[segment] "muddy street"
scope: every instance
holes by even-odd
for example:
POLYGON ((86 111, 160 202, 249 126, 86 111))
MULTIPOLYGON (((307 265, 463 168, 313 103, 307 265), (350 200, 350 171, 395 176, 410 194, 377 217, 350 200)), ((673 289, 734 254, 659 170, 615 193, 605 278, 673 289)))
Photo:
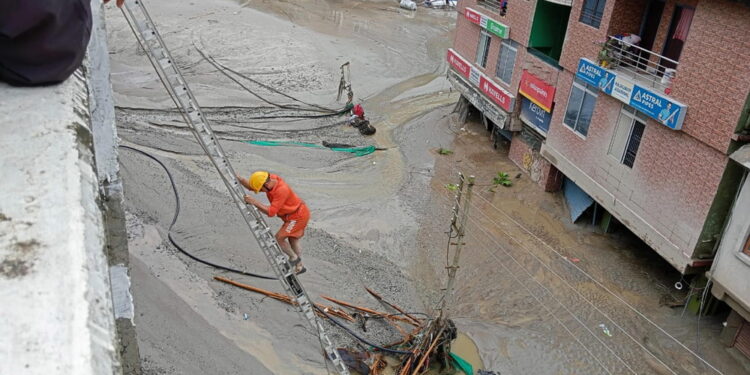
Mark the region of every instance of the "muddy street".
MULTIPOLYGON (((149 1, 148 8, 238 174, 247 175, 260 168, 282 176, 307 203, 313 216, 301 244, 307 273, 300 277, 313 299, 324 294, 364 306, 380 307, 364 288, 369 287, 408 311, 432 313, 445 281, 445 253, 452 195, 445 185, 455 183, 458 171, 478 176, 467 240, 451 311, 461 332, 461 351, 475 366, 505 374, 743 374, 717 343, 721 323, 708 316, 699 321, 659 302, 686 298, 671 286, 680 275, 628 234, 609 236, 570 222, 560 196, 543 192, 507 158, 507 144, 493 149, 482 126, 474 119, 460 125, 453 109, 459 97, 446 80, 445 50, 452 44, 456 12, 422 8, 415 12, 400 9, 396 1, 319 0, 182 1, 149 1), (318 116, 311 105, 341 110, 346 99, 336 100, 341 65, 350 62, 354 103, 361 103, 377 133, 367 138, 345 123, 346 116, 318 116), (319 147, 323 142, 376 149, 362 155, 319 147), (243 79, 241 85, 226 76, 227 67, 288 95, 243 79), (514 185, 508 188, 493 186, 492 177, 500 171, 510 174, 514 185), (451 149, 449 156, 436 152, 440 148, 451 149), (209 63, 207 55, 226 68, 209 63)), ((119 156, 125 192, 139 350, 145 374, 328 374, 317 337, 292 307, 213 280, 221 276, 280 293, 279 282, 234 275, 197 263, 180 253, 167 239, 176 202, 165 172, 153 159, 123 148, 119 156)), ((273 273, 213 167, 175 109, 120 13, 110 9, 107 19, 120 144, 143 150, 162 161, 172 174, 180 197, 179 216, 171 231, 174 240, 194 256, 229 267, 267 275, 273 273)), ((398 332, 375 320, 364 335, 379 344, 399 339, 398 332)), ((330 336, 338 345, 356 345, 349 336, 331 325, 330 336)), ((282 223, 275 218, 268 221, 275 232, 282 223)))
MULTIPOLYGON (((426 114, 445 116, 458 97, 448 89, 440 56, 448 44, 454 15, 440 11, 406 14, 389 3, 349 2, 320 2, 296 19, 301 3, 215 1, 210 3, 161 2, 151 5, 153 16, 206 113, 238 173, 247 174, 262 167, 283 176, 310 207, 313 218, 302 243, 307 273, 302 279, 311 296, 324 294, 366 306, 377 302, 364 291, 366 285, 409 311, 425 311, 407 268, 416 235, 420 206, 429 183, 433 160, 428 151, 435 122, 424 119, 406 133, 396 131, 410 121, 426 114), (350 60, 355 101, 363 103, 378 134, 366 139, 342 117, 291 119, 276 104, 288 105, 291 99, 255 86, 262 99, 231 81, 200 55, 199 50, 225 65, 294 96, 293 106, 305 102, 341 109, 343 102, 335 103, 339 65, 350 60), (379 150, 365 156, 288 144, 275 147, 245 143, 249 141, 275 141, 319 144, 325 142, 362 146, 376 146, 379 150), (417 158, 405 158, 402 148, 421 153, 417 158)), ((316 338, 291 307, 261 298, 211 279, 220 272, 179 255, 166 239, 175 202, 164 171, 151 160, 133 151, 122 150, 120 156, 128 209, 135 298, 142 364, 146 373, 167 374, 237 373, 249 368, 255 373, 327 373, 316 338)), ((112 41, 113 79, 118 104, 117 119, 121 143, 146 151, 163 161, 174 177, 180 196, 180 216, 171 232, 175 241, 195 256, 230 267, 266 274, 272 273, 214 170, 165 96, 145 57, 139 52, 126 24, 115 14, 110 14, 109 33, 112 41)), ((380 343, 393 341, 399 334, 373 321, 365 335, 380 343)), ((270 290, 278 289, 277 282, 232 276, 242 282, 270 290)), ((347 335, 331 327, 331 338, 340 345, 352 345, 347 335)), ((275 231, 281 222, 269 221, 275 231)))
POLYGON ((413 271, 429 291, 437 289, 443 280, 432 278, 445 268, 444 248, 425 245, 447 226, 437 218, 452 205, 453 193, 446 189, 446 184, 457 183, 458 172, 476 174, 475 194, 470 208, 465 249, 458 278, 454 309, 459 327, 476 342, 485 366, 506 373, 598 374, 603 373, 674 374, 742 374, 747 372, 718 342, 722 321, 720 316, 697 317, 669 304, 686 298, 687 292, 676 290, 672 285, 682 277, 626 229, 606 236, 593 225, 572 224, 562 197, 544 192, 508 158, 508 143, 502 141, 497 149, 493 149, 488 133, 477 118, 461 125, 453 114, 441 120, 442 126, 455 134, 454 142, 445 147, 453 153, 438 156, 431 184, 432 194, 419 236, 421 265, 429 264, 433 267, 415 267, 413 271), (499 172, 509 173, 513 185, 508 187, 492 184, 493 177, 499 172))

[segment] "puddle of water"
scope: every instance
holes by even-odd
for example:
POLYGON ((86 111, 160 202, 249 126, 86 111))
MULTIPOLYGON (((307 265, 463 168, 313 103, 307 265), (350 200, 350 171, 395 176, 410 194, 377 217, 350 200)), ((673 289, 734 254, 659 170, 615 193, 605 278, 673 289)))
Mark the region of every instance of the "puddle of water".
MULTIPOLYGON (((451 346, 451 351, 472 365, 475 373, 477 369, 484 369, 476 344, 466 335, 459 332, 457 338, 453 342, 451 346)), ((380 373, 383 375, 393 375, 397 374, 398 367, 400 363, 396 358, 386 357, 385 359, 389 366, 380 373)), ((425 375, 465 375, 462 371, 458 370, 451 372, 441 371, 441 370, 438 364, 433 364, 428 371, 422 373, 425 375)))
POLYGON ((476 372, 477 369, 483 369, 484 367, 479 354, 478 348, 472 339, 465 334, 459 332, 458 336, 451 346, 451 351, 471 364, 476 372))

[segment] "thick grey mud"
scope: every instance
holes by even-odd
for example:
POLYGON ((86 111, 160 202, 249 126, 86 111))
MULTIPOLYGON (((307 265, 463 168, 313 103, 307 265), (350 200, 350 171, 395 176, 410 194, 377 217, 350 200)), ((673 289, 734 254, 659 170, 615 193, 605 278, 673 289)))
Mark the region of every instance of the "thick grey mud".
MULTIPOLYGON (((301 278, 312 296, 326 295, 379 309, 378 303, 365 292, 366 285, 409 311, 426 311, 410 273, 422 200, 427 190, 434 160, 431 151, 436 119, 446 115, 457 98, 445 81, 441 55, 450 43, 455 14, 436 11, 404 13, 391 3, 348 1, 235 2, 218 0, 203 2, 161 1, 147 4, 175 58, 187 78, 238 174, 248 174, 256 169, 266 169, 283 176, 312 209, 312 221, 301 244, 308 272, 301 278), (355 100, 363 103, 377 134, 367 139, 337 117, 318 119, 287 119, 288 112, 261 101, 220 74, 197 53, 197 47, 232 68, 305 101, 339 109, 344 103, 335 103, 339 64, 350 60, 355 100), (314 143, 331 142, 360 146, 373 145, 384 149, 363 157, 317 148, 256 146, 243 141, 268 140, 314 143)), ((317 339, 292 308, 215 281, 211 277, 224 274, 183 257, 165 239, 175 204, 168 181, 160 167, 140 154, 123 150, 120 155, 128 210, 137 326, 145 373, 158 374, 232 374, 240 372, 287 374, 326 374, 317 339)), ((143 149, 163 161, 173 174, 182 200, 180 217, 173 230, 175 240, 197 256, 232 267, 270 274, 269 267, 226 193, 223 184, 169 100, 119 14, 110 11, 108 18, 119 136, 124 144, 143 149)), ((363 335, 377 342, 390 342, 400 335, 375 320, 363 335)), ((278 282, 223 275, 264 289, 279 290, 278 282)), ((340 345, 354 345, 346 335, 331 326, 332 339, 340 345)), ((290 101, 255 86, 256 92, 281 104, 290 101)), ((442 142, 449 143, 451 134, 445 133, 442 142)), ((281 222, 270 220, 274 231, 281 222)))

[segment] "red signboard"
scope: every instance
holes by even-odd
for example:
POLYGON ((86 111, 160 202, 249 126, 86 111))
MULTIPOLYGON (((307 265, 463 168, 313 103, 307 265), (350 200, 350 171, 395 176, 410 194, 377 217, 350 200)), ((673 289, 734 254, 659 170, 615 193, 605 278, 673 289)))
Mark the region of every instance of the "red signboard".
POLYGON ((511 103, 512 105, 512 98, 506 91, 502 89, 493 82, 482 75, 480 78, 479 89, 486 95, 494 102, 507 112, 512 112, 511 103))
POLYGON ((482 16, 477 12, 469 8, 465 8, 465 17, 470 21, 476 24, 480 24, 482 16))
POLYGON ((448 49, 447 56, 447 60, 451 66, 455 69, 462 75, 467 78, 469 78, 471 67, 469 63, 460 56, 454 51, 452 49, 448 49))
POLYGON ((525 96, 535 104, 550 113, 554 99, 555 91, 555 87, 548 84, 542 80, 525 70, 524 69, 519 88, 519 93, 525 96))

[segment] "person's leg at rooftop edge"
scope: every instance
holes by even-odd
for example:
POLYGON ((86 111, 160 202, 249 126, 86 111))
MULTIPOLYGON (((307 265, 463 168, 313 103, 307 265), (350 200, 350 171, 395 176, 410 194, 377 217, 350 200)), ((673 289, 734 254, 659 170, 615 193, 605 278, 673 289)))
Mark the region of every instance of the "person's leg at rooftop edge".
POLYGON ((284 222, 281 228, 276 234, 276 238, 282 250, 289 258, 290 263, 295 266, 295 272, 299 274, 305 272, 306 268, 301 264, 301 252, 300 241, 309 220, 310 214, 306 205, 279 176, 263 171, 256 171, 247 179, 237 176, 238 181, 246 188, 256 193, 265 192, 271 205, 266 205, 258 201, 249 195, 245 195, 244 199, 247 204, 251 204, 270 217, 279 216, 284 222))

